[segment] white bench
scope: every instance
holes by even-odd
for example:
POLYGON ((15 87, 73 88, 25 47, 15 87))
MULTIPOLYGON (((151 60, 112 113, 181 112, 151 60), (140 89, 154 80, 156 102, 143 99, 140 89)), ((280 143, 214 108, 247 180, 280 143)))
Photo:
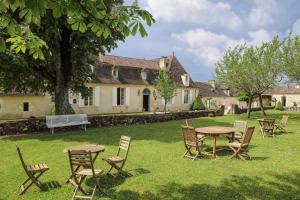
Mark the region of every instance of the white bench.
POLYGON ((86 125, 91 123, 89 121, 88 123, 87 115, 85 114, 72 114, 70 115, 56 115, 46 116, 46 124, 49 129, 50 127, 50 131, 53 135, 54 131, 54 128, 64 127, 69 126, 73 126, 82 125, 82 126, 86 132, 86 125))

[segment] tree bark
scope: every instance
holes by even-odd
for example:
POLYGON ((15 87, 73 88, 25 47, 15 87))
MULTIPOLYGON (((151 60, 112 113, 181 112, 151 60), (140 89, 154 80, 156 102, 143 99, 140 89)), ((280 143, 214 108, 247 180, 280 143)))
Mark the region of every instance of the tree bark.
POLYGON ((261 108, 261 113, 262 111, 263 116, 266 116, 265 110, 263 104, 262 98, 261 94, 258 95, 259 99, 259 103, 261 108))
POLYGON ((250 118, 251 111, 252 103, 252 97, 249 97, 248 104, 247 114, 247 118, 250 118))
POLYGON ((56 74, 55 97, 55 112, 57 115, 70 114, 71 112, 71 107, 69 104, 69 90, 71 79, 72 72, 71 51, 70 37, 71 33, 67 28, 63 27, 61 31, 61 38, 56 41, 56 74))
POLYGON ((167 111, 167 103, 165 99, 164 110, 165 115, 167 111))

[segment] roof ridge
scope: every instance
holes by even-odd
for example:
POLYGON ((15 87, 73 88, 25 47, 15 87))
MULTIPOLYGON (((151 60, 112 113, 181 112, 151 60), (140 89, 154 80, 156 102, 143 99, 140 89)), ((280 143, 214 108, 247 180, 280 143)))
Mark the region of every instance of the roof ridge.
MULTIPOLYGON (((103 55, 106 56, 114 57, 125 58, 134 60, 147 61, 155 61, 156 59, 160 59, 160 57, 158 58, 149 59, 143 58, 136 58, 125 56, 111 55, 103 55)), ((161 56, 164 57, 166 56, 161 56)), ((166 57, 168 57, 167 55, 166 57)))

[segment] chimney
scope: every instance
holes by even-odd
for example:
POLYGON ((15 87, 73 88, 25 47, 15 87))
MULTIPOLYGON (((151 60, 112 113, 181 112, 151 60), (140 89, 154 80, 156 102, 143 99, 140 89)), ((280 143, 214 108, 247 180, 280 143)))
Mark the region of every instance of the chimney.
POLYGON ((213 87, 211 88, 216 89, 216 85, 215 80, 209 80, 208 83, 213 87))
POLYGON ((166 57, 161 57, 159 63, 160 70, 161 69, 166 69, 166 65, 167 59, 166 57))

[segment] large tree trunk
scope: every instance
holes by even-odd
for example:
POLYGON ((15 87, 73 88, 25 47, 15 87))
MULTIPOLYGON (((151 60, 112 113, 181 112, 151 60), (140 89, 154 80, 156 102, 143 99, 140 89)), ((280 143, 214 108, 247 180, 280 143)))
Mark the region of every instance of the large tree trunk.
POLYGON ((250 118, 251 111, 252 103, 252 97, 249 97, 248 104, 247 114, 247 118, 250 118))
POLYGON ((56 54, 56 76, 55 99, 55 110, 57 115, 69 114, 73 112, 72 111, 70 104, 69 106, 69 89, 71 80, 72 72, 71 52, 70 37, 71 32, 63 26, 61 33, 61 39, 56 41, 56 48, 57 52, 55 52, 56 54))
POLYGON ((261 108, 261 113, 262 111, 263 116, 267 116, 266 115, 264 108, 261 94, 258 95, 259 99, 259 103, 261 108))

